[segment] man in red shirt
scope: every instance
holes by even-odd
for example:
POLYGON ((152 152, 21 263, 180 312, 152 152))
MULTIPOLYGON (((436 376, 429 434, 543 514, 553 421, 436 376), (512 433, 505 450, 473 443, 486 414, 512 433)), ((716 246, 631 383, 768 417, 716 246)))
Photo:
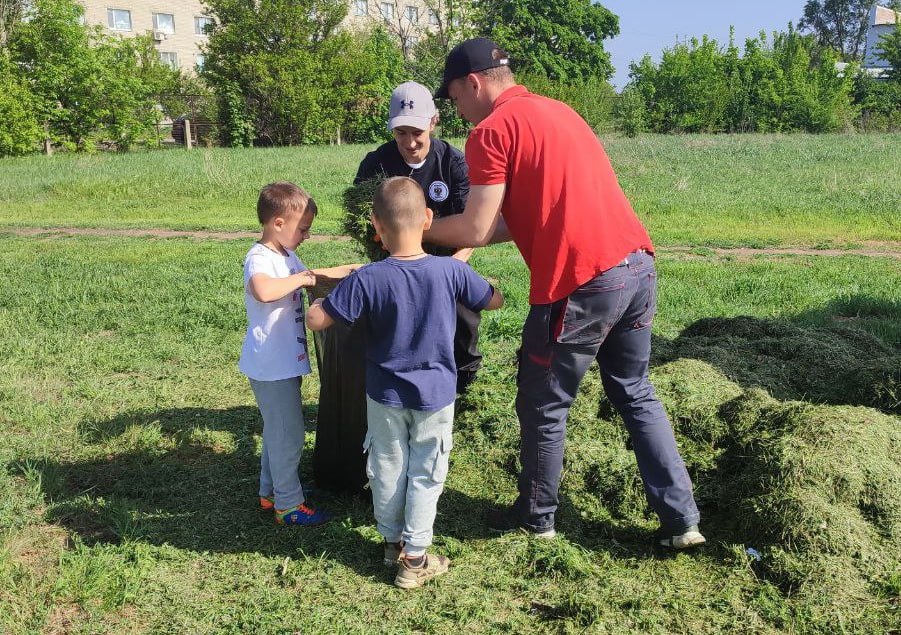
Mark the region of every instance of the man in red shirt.
POLYGON ((460 115, 475 125, 465 146, 472 188, 463 214, 436 220, 424 237, 428 242, 456 247, 477 246, 513 239, 530 270, 530 311, 524 326, 518 364, 516 409, 521 429, 521 469, 518 498, 511 508, 493 511, 488 524, 499 531, 523 528, 538 536, 553 537, 568 411, 590 362, 597 359, 605 392, 622 417, 630 435, 649 504, 661 519, 660 544, 683 549, 706 542, 698 529, 700 516, 694 500, 691 481, 678 451, 669 420, 648 378, 652 319, 656 309, 656 277, 651 240, 622 191, 604 149, 586 122, 564 103, 533 94, 514 82, 507 54, 485 37, 458 44, 447 57, 442 85, 434 96, 453 100, 460 115))

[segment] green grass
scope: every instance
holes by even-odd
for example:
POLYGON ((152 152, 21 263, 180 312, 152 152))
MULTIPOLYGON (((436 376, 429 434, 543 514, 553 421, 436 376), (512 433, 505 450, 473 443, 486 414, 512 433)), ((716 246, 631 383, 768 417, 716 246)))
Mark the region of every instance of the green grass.
MULTIPOLYGON (((901 363, 901 272, 895 259, 786 257, 744 260, 662 256, 653 378, 672 419, 696 488, 710 545, 694 554, 665 555, 649 546, 655 524, 644 503, 632 453, 593 372, 572 409, 559 520, 562 538, 549 544, 519 535, 491 537, 479 518, 488 505, 513 497, 518 429, 512 406, 515 348, 527 302, 526 268, 510 245, 477 251, 474 266, 499 281, 509 300, 504 310, 486 315, 482 332, 486 364, 456 424, 451 471, 436 523, 436 549, 454 559, 451 574, 416 592, 396 591, 380 561, 377 533, 366 501, 326 498, 338 521, 317 531, 279 528, 253 510, 261 429, 252 394, 235 366, 244 326, 239 269, 248 241, 0 237, 0 427, 0 632, 231 633, 317 632, 882 633, 898 628, 901 485, 898 388, 901 363), (759 563, 745 552, 748 546, 762 552, 759 563)), ((351 243, 316 243, 300 248, 307 264, 325 266, 358 258, 351 243)), ((259 175, 293 154, 328 157, 305 149, 260 152, 259 175)), ((318 385, 314 374, 303 386, 307 418, 314 428, 318 385)), ((139 156, 53 159, 107 162, 149 160, 139 156)))
MULTIPOLYGON (((624 189, 658 244, 709 246, 793 246, 824 247, 901 240, 901 180, 901 135, 691 136, 644 136, 634 140, 610 135, 604 141, 624 189)), ((346 146, 230 150, 162 151, 126 154, 64 155, 0 160, 0 226, 155 227, 159 228, 232 230, 255 229, 254 203, 261 185, 277 179, 294 180, 309 190, 322 206, 317 232, 340 233, 341 192, 350 183, 360 159, 370 147, 346 146)))

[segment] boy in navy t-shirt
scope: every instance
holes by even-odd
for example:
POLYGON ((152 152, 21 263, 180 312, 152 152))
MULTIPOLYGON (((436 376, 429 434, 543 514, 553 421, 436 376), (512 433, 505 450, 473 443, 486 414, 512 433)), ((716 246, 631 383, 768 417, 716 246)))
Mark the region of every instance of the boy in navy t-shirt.
POLYGON ((325 329, 337 321, 349 324, 360 318, 367 319, 366 378, 368 432, 363 447, 368 454, 367 467, 378 528, 385 541, 385 564, 399 564, 395 584, 403 588, 415 588, 448 570, 448 558, 425 553, 432 540, 437 501, 443 489, 452 442, 452 428, 456 383, 453 342, 456 325, 454 307, 458 301, 474 311, 501 308, 504 297, 466 264, 455 259, 429 256, 422 249, 422 235, 433 219, 419 184, 406 176, 384 180, 374 195, 372 221, 391 257, 365 266, 341 282, 324 301, 316 301, 307 312, 307 326, 314 331, 325 329))

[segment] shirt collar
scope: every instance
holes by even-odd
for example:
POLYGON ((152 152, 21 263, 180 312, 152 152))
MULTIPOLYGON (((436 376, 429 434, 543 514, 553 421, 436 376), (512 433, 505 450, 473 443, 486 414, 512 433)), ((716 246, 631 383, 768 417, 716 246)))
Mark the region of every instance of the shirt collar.
POLYGON ((528 90, 525 86, 517 84, 507 89, 498 96, 495 101, 493 107, 495 109, 513 98, 529 94, 528 90))

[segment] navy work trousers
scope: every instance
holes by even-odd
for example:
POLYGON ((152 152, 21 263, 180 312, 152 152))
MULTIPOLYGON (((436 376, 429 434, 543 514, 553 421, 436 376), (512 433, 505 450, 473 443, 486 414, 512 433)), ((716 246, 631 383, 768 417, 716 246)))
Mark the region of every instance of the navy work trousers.
POLYGON ((651 324, 656 308, 656 273, 653 257, 643 251, 632 252, 620 265, 603 272, 564 299, 551 304, 533 305, 523 328, 517 380, 516 408, 521 430, 521 470, 516 510, 525 524, 538 531, 553 527, 563 460, 567 415, 582 378, 593 360, 597 360, 605 393, 622 417, 633 445, 648 502, 666 529, 676 532, 698 523, 699 513, 692 494, 692 483, 677 448, 672 427, 648 377, 651 342, 651 324))

